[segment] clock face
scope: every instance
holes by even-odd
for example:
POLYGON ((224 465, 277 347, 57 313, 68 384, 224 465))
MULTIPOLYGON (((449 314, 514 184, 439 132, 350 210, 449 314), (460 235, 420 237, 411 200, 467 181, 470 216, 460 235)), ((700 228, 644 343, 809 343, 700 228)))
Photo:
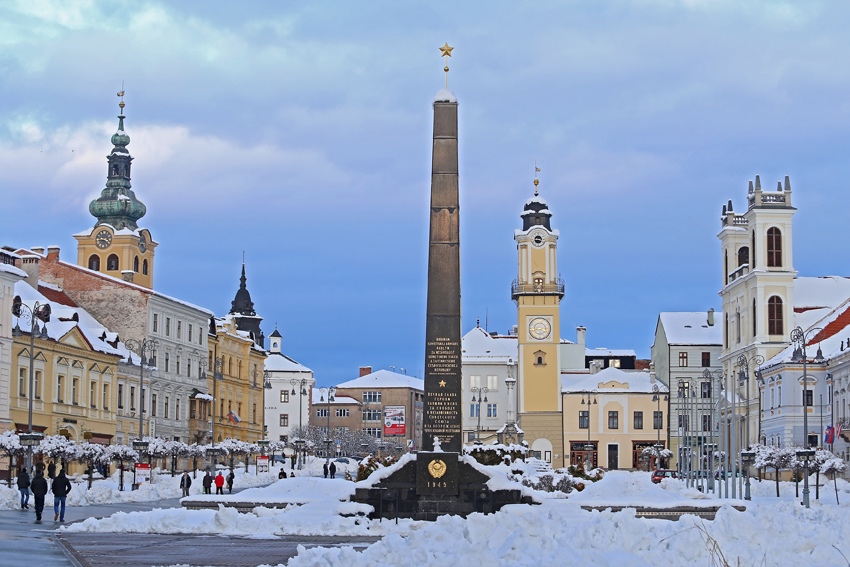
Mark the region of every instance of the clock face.
POLYGON ((532 241, 534 246, 539 247, 543 245, 544 243, 544 239, 542 235, 540 234, 535 234, 532 241))
POLYGON ((534 339, 541 340, 548 338, 551 332, 551 325, 547 319, 540 317, 532 319, 529 323, 529 333, 534 339))
POLYGON ((147 250, 146 249, 147 244, 145 236, 142 234, 139 239, 138 246, 140 251, 143 253, 147 250))
POLYGON ((104 229, 97 233, 95 240, 97 247, 103 249, 107 248, 112 242, 112 235, 109 231, 104 229))

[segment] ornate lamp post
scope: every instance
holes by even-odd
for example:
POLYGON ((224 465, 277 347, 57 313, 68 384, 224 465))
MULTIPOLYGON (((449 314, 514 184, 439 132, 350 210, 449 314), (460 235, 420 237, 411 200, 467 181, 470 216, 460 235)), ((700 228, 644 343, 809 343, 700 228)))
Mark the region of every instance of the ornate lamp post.
POLYGON ((307 390, 308 380, 301 378, 303 379, 291 379, 290 383, 292 387, 291 396, 295 396, 296 394, 295 387, 298 386, 299 406, 299 439, 295 440, 296 448, 297 468, 301 471, 303 464, 302 462, 304 457, 303 453, 304 441, 301 437, 303 436, 302 426, 303 410, 303 403, 302 398, 307 395, 307 390))
POLYGON ((331 445, 333 441, 331 437, 330 420, 330 414, 331 410, 330 405, 335 399, 335 395, 336 387, 324 387, 320 389, 320 402, 324 403, 327 398, 326 418, 327 416, 327 435, 324 441, 326 445, 326 463, 328 463, 330 459, 330 455, 331 445))
MULTIPOLYGON (((656 427, 657 435, 657 441, 655 446, 656 452, 656 456, 658 461, 656 464, 657 468, 661 468, 661 462, 660 451, 663 447, 660 441, 660 433, 663 426, 663 416, 660 424, 656 427)), ((657 401, 657 414, 661 415, 660 404, 662 400, 662 393, 657 384, 653 384, 652 389, 653 394, 652 401, 657 401)), ((666 403, 669 399, 669 395, 664 393, 663 398, 666 403)))
MULTIPOLYGON (((140 375, 139 390, 139 423, 138 436, 137 440, 133 441, 133 448, 140 452, 147 448, 149 443, 143 439, 143 418, 145 405, 144 396, 144 369, 146 362, 149 366, 153 366, 152 358, 156 350, 160 346, 158 340, 154 339, 145 338, 141 341, 130 339, 124 341, 124 345, 131 353, 136 354, 139 358, 140 375)), ((134 490, 138 488, 136 480, 136 468, 134 465, 134 473, 133 486, 134 490)), ((128 366, 133 364, 132 357, 128 355, 128 366)))
POLYGON ((592 458, 592 454, 594 446, 591 442, 591 405, 598 405, 597 392, 594 388, 593 390, 579 392, 582 394, 581 405, 587 404, 587 422, 588 436, 587 443, 585 446, 586 460, 587 464, 584 470, 590 470, 593 463, 592 458))
POLYGON ((263 370, 263 388, 264 390, 262 398, 263 407, 262 416, 262 432, 261 436, 262 440, 266 441, 266 446, 268 443, 267 438, 267 429, 265 415, 265 390, 272 390, 272 385, 270 381, 271 375, 269 371, 263 370))
POLYGON ((487 394, 490 390, 486 387, 471 387, 470 390, 473 394, 472 403, 476 404, 477 422, 475 441, 476 446, 477 445, 481 444, 480 438, 481 420, 481 401, 488 403, 487 394))
MULTIPOLYGON (((807 417, 809 404, 808 399, 807 353, 806 351, 807 341, 823 329, 815 327, 804 332, 800 326, 796 326, 791 332, 790 337, 791 341, 796 345, 792 355, 792 362, 798 362, 802 361, 803 369, 803 433, 804 441, 803 446, 804 450, 796 452, 798 457, 802 456, 804 460, 804 474, 803 505, 807 508, 810 508, 808 479, 809 475, 809 453, 814 454, 814 450, 810 450, 808 438, 808 421, 807 417)), ((821 363, 825 360, 819 346, 814 361, 816 363, 821 363)))
MULTIPOLYGON (((40 338, 44 339, 48 338, 46 323, 50 320, 51 308, 49 304, 42 304, 35 302, 32 308, 24 304, 19 295, 13 299, 12 314, 18 319, 22 318, 29 319, 29 330, 30 338, 29 361, 28 406, 28 432, 19 436, 20 444, 27 447, 26 466, 28 470, 32 468, 32 447, 39 444, 43 436, 33 432, 34 369, 34 342, 35 336, 38 332, 40 338), (44 324, 40 330, 38 323, 39 319, 44 324)), ((17 322, 12 332, 13 337, 20 337, 24 334, 17 322)))
MULTIPOLYGON (((736 363, 739 369, 738 374, 738 386, 745 384, 746 402, 745 441, 741 444, 741 448, 747 447, 747 457, 745 457, 745 451, 741 451, 741 458, 742 464, 746 464, 745 471, 745 500, 751 500, 750 485, 749 464, 755 461, 755 454, 749 450, 750 444, 750 433, 749 429, 750 417, 750 368, 751 364, 756 375, 759 376, 758 367, 765 362, 763 356, 756 354, 748 359, 746 355, 742 354, 738 356, 736 363), (747 460, 750 456, 753 458, 747 460)), ((762 419, 759 413, 759 424, 762 419)))

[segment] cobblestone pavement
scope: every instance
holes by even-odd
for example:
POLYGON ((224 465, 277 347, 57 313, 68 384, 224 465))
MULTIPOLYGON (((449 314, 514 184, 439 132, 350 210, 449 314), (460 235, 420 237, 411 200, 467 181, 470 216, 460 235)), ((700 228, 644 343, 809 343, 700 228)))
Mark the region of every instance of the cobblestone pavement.
POLYGON ((189 535, 124 534, 65 534, 56 537, 60 544, 66 548, 77 564, 83 567, 145 567, 167 565, 254 567, 263 564, 275 565, 286 562, 297 553, 297 545, 316 546, 351 545, 362 550, 379 539, 375 537, 331 537, 283 536, 275 540, 189 535))

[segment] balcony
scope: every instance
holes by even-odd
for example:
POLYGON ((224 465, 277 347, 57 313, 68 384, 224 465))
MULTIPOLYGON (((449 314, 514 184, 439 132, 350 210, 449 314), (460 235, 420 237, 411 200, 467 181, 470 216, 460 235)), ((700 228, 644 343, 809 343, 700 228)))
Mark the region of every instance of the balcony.
POLYGON ((564 281, 559 277, 554 283, 534 283, 520 282, 518 279, 513 281, 511 287, 511 297, 515 302, 520 295, 551 295, 558 296, 559 299, 562 299, 564 295, 564 281))

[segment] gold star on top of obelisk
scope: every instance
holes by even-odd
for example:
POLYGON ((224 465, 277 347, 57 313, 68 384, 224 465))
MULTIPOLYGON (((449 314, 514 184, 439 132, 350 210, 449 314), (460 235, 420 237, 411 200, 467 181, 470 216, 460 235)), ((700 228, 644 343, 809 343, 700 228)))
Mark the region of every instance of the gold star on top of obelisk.
POLYGON ((445 57, 445 63, 444 70, 446 74, 446 89, 448 89, 448 71, 449 73, 448 59, 447 58, 452 56, 451 53, 454 47, 449 46, 447 42, 443 46, 439 48, 441 52, 441 56, 445 57))

